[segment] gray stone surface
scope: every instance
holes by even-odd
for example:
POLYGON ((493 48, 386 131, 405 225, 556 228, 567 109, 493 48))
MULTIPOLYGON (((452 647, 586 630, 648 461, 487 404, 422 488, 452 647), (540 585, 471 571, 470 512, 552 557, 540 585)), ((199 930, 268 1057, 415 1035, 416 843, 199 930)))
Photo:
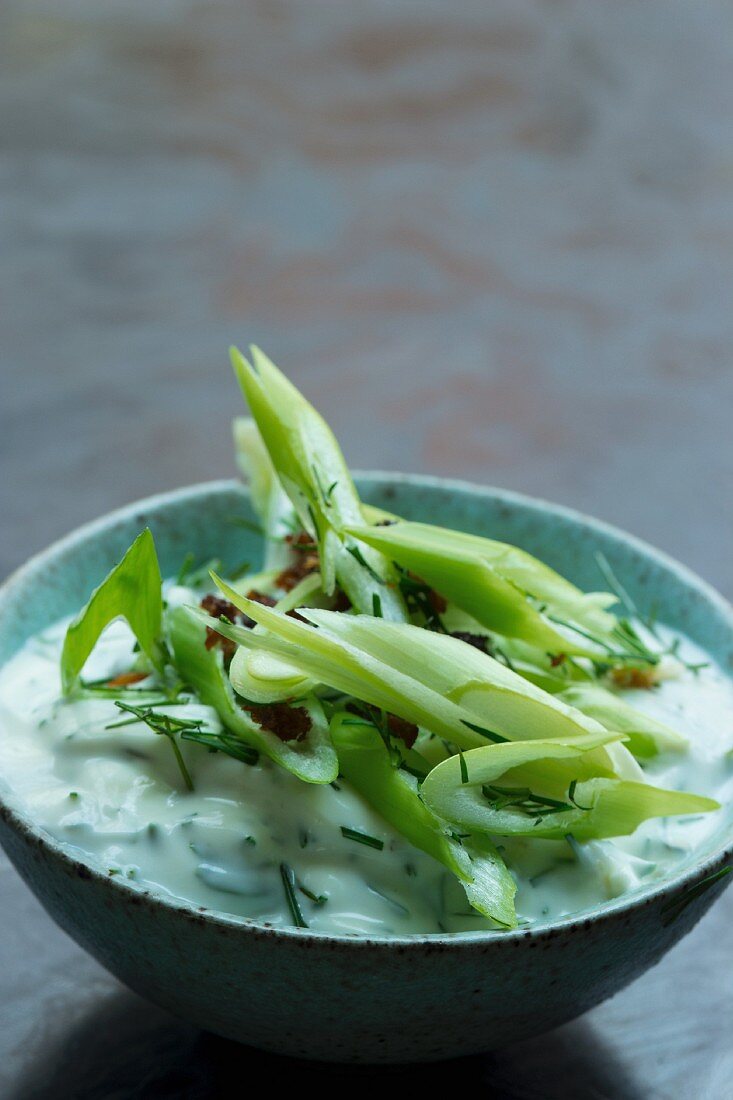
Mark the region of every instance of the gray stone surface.
MULTIPOLYGON (((85 519, 152 491, 231 473, 228 420, 239 403, 225 357, 229 342, 259 341, 330 417, 354 465, 447 473, 528 491, 591 511, 663 546, 732 595, 730 492, 733 318, 729 285, 733 247, 733 13, 725 2, 470 2, 230 0, 5 0, 0 7, 0 446, 2 454, 0 573, 85 519)), ((52 926, 6 863, 0 861, 0 1094, 4 1097, 209 1097, 221 1093, 227 1070, 261 1068, 279 1081, 350 1083, 353 1074, 253 1055, 176 1022, 125 992, 52 926)), ((682 946, 625 994, 551 1036, 460 1066, 461 1085, 481 1084, 499 1098, 727 1098, 733 1090, 732 892, 682 946)), ((410 1071, 410 1085, 455 1081, 456 1066, 410 1071)))

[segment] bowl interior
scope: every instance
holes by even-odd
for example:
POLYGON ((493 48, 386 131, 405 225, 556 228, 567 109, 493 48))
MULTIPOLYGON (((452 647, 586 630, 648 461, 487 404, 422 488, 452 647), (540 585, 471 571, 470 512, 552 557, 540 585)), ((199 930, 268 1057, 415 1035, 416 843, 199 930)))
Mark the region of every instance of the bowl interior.
MULTIPOLYGON (((536 555, 588 591, 605 587, 594 554, 602 551, 642 612, 656 606, 659 620, 682 632, 706 649, 729 675, 733 673, 733 609, 721 596, 687 569, 632 536, 570 510, 516 494, 436 478, 366 472, 355 477, 364 500, 408 518, 432 522, 511 542, 536 555)), ((59 618, 76 612, 144 526, 152 528, 164 576, 174 575, 189 552, 202 562, 216 556, 229 565, 248 559, 256 568, 261 556, 260 535, 246 524, 256 521, 246 491, 234 480, 204 484, 154 497, 127 507, 78 530, 36 557, 9 579, 0 591, 0 666, 31 636, 59 618)), ((727 846, 731 831, 728 823, 666 882, 676 881, 727 846)))

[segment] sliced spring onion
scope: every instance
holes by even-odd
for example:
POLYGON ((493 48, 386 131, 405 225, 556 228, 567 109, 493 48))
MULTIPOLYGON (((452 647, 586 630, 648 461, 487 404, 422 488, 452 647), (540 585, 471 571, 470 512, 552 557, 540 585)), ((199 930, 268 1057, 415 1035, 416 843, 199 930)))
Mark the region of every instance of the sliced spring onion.
POLYGON ((688 745, 687 739, 677 732, 635 708, 618 695, 595 683, 581 682, 570 685, 558 694, 558 698, 599 722, 606 728, 626 735, 626 744, 631 752, 639 758, 650 758, 664 751, 681 751, 688 745))
MULTIPOLYGON (((606 733, 600 725, 535 687, 490 657, 456 639, 406 624, 388 623, 383 620, 310 609, 301 612, 318 630, 244 598, 217 577, 213 578, 229 600, 269 631, 256 643, 291 662, 329 686, 399 716, 450 740, 460 749, 482 745, 488 736, 476 727, 511 738, 526 738, 539 731, 556 736, 581 736, 588 733, 606 733)), ((642 774, 632 756, 621 746, 608 746, 593 753, 598 774, 637 776, 642 774)), ((222 624, 220 632, 243 645, 253 646, 252 638, 239 627, 222 624)))
MULTIPOLYGON (((327 722, 320 703, 314 695, 307 695, 296 704, 305 710, 310 720, 310 729, 301 741, 283 741, 275 734, 261 727, 241 705, 231 688, 218 645, 206 650, 206 632, 204 627, 188 609, 179 606, 166 615, 166 625, 176 667, 183 680, 192 686, 201 701, 215 709, 226 731, 306 782, 329 784, 338 775, 338 760, 330 738, 327 722)), ((214 618, 211 622, 214 630, 224 629, 225 624, 214 618)))
POLYGON ((385 526, 375 527, 355 526, 347 528, 347 532, 393 559, 405 568, 415 572, 443 596, 468 612, 486 628, 506 636, 521 638, 546 650, 620 660, 648 658, 648 654, 639 650, 639 643, 618 634, 619 622, 606 609, 617 600, 611 593, 584 593, 539 560, 515 546, 423 523, 403 521, 385 526))
POLYGON ((324 590, 331 595, 337 581, 346 592, 353 606, 362 611, 371 611, 374 591, 380 595, 385 619, 405 620, 407 613, 398 590, 393 586, 394 570, 389 560, 376 551, 344 536, 345 526, 363 523, 362 506, 350 472, 335 437, 321 416, 260 350, 253 346, 251 365, 237 349, 231 349, 232 364, 282 487, 290 498, 302 525, 318 541, 324 590), (361 561, 353 556, 353 549, 358 549, 361 561))
POLYGON ((389 752, 376 727, 371 723, 359 720, 349 713, 341 712, 331 720, 331 733, 339 758, 341 772, 347 780, 381 816, 418 848, 426 852, 445 866, 461 881, 472 905, 480 912, 504 926, 513 926, 516 922, 513 899, 517 887, 493 845, 476 847, 473 859, 469 851, 448 834, 447 828, 421 800, 415 778, 401 768, 394 768, 389 752))

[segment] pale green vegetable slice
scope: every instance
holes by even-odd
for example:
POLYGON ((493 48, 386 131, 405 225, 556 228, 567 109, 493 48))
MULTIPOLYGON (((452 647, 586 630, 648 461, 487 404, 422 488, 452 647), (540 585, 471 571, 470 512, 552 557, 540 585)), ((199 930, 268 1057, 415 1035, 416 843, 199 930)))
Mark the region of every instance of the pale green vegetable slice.
MULTIPOLYGON (((520 739, 579 736, 601 731, 602 725, 562 700, 542 690, 488 655, 457 639, 404 624, 383 623, 368 616, 348 617, 309 608, 306 616, 321 628, 409 675, 471 712, 473 721, 511 740, 520 739)), ((598 765, 630 778, 642 779, 643 775, 626 749, 621 744, 610 744, 596 752, 594 758, 598 765)))
MULTIPOLYGON (((240 646, 234 655, 229 668, 229 677, 233 688, 238 695, 260 704, 283 701, 312 692, 316 688, 318 681, 304 674, 300 668, 262 649, 246 649, 240 646)), ((320 592, 321 578, 318 572, 306 577, 276 604, 278 611, 285 612, 296 609, 320 592)), ((261 637, 262 627, 255 626, 252 638, 261 637)))
POLYGON ((595 683, 578 682, 562 690, 556 697, 602 724, 606 729, 623 733, 626 737, 626 744, 634 755, 641 758, 653 757, 660 752, 684 750, 688 744, 687 739, 676 731, 634 707, 618 695, 595 683))
MULTIPOLYGON (((206 633, 204 625, 184 607, 177 607, 166 616, 166 624, 175 664, 181 678, 192 687, 200 700, 215 709, 225 729, 299 778, 309 783, 330 783, 338 775, 338 762, 321 704, 315 696, 308 695, 298 701, 297 706, 305 710, 310 720, 310 729, 302 740, 283 741, 273 733, 262 728, 241 705, 231 688, 218 645, 206 650, 206 633)), ((225 623, 211 619, 213 629, 223 632, 225 623)))
POLYGON ((584 593, 533 556, 511 545, 423 523, 401 521, 384 527, 350 526, 347 531, 421 577, 444 597, 468 612, 487 629, 506 636, 520 638, 551 652, 630 660, 648 659, 650 655, 633 637, 620 633, 617 619, 605 609, 617 599, 610 593, 584 593))
MULTIPOLYGON (((240 609, 269 631, 255 643, 288 660, 327 685, 404 718, 446 738, 460 748, 470 748, 494 739, 555 735, 570 737, 606 731, 598 724, 518 676, 493 659, 458 640, 406 624, 389 623, 366 616, 350 616, 321 610, 303 609, 302 614, 319 627, 315 629, 270 609, 246 600, 218 578, 214 578, 224 594, 240 609)), ((619 746, 598 749, 593 756, 599 773, 641 775, 633 757, 619 746)), ((251 647, 255 644, 243 629, 222 624, 220 632, 241 644, 251 647)))
POLYGON ((406 620, 407 612, 395 582, 394 567, 380 553, 343 534, 346 526, 364 523, 361 503, 349 470, 335 437, 322 417, 260 350, 252 346, 252 363, 247 362, 237 349, 231 349, 232 364, 282 487, 290 498, 302 525, 318 542, 324 590, 331 595, 337 581, 359 611, 372 612, 376 600, 385 619, 406 620))
POLYGON ((67 695, 75 687, 85 663, 104 629, 115 619, 124 618, 128 623, 141 649, 158 672, 163 673, 164 653, 161 643, 162 616, 161 576, 152 533, 146 528, 134 541, 121 560, 93 592, 87 604, 71 623, 65 637, 61 660, 62 691, 67 695))
POLYGON ((705 813, 718 809, 720 805, 712 799, 684 792, 664 790, 637 782, 584 774, 582 756, 600 740, 592 735, 585 739, 515 742, 479 748, 448 759, 431 771, 421 787, 422 798, 436 814, 459 827, 493 836, 526 836, 538 839, 560 839, 570 833, 577 841, 627 835, 650 817, 705 813), (577 767, 577 778, 567 785, 567 772, 577 767), (550 766, 562 763, 562 773, 550 766))
POLYGON ((338 754, 341 774, 381 816, 418 848, 426 852, 445 866, 460 880, 474 909, 504 926, 511 927, 517 923, 513 900, 516 889, 514 880, 493 845, 484 843, 475 846, 473 856, 458 840, 447 834, 446 828, 420 798, 416 779, 405 770, 393 766, 390 755, 376 727, 348 713, 338 713, 331 721, 331 734, 338 754))
POLYGON ((295 514, 292 503, 280 483, 256 424, 252 418, 240 417, 234 420, 232 425, 237 463, 243 478, 249 487, 253 507, 262 525, 265 544, 265 553, 263 569, 281 571, 291 562, 292 552, 285 540, 295 530, 295 514))

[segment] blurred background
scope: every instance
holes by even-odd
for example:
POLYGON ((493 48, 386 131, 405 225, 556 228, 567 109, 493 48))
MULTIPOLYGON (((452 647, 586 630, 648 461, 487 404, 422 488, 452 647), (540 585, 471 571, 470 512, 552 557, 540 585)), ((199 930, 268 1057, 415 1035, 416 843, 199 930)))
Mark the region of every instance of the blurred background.
MULTIPOLYGON (((229 422, 241 404, 227 361, 228 344, 258 342, 329 418, 353 466, 451 474, 536 494, 594 513, 662 546, 732 596, 731 512, 733 360, 733 8, 722 2, 563 0, 454 1, 211 0, 4 0, 0 6, 0 447, 2 451, 0 574, 78 524, 130 500, 172 487, 233 474, 229 422)), ((5 863, 0 863, 0 890, 9 907, 3 1009, 12 1016, 1 1030, 0 1093, 12 1096, 215 1096, 215 1065, 237 1057, 127 996, 43 917, 5 863), (120 1045, 91 1026, 99 1015, 136 1056, 120 1064, 120 1045), (43 1072, 34 1062, 43 1039, 52 1054, 43 1072)), ((724 1023, 733 1010, 731 904, 720 906, 656 973, 554 1038, 461 1070, 516 1097, 725 1097, 733 1075, 724 1023)))

